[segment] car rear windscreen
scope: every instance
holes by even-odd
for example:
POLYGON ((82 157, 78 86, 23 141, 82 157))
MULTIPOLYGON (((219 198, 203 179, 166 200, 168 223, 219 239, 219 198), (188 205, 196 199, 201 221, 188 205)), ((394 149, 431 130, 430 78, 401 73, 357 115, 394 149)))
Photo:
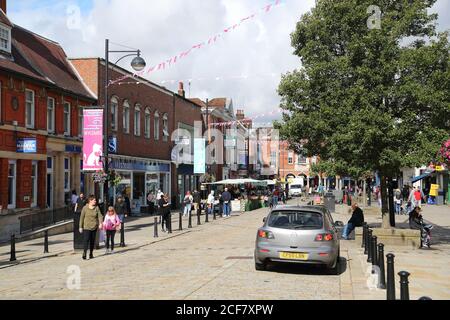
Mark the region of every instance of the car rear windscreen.
POLYGON ((321 213, 306 211, 273 211, 270 215, 268 222, 268 226, 270 227, 286 229, 322 229, 323 225, 323 217, 321 213))

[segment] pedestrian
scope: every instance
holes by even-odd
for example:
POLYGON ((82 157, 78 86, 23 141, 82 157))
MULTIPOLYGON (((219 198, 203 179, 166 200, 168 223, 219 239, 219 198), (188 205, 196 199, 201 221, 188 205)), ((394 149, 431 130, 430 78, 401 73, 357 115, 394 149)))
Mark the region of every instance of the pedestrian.
POLYGON ((418 187, 414 187, 410 194, 409 201, 411 202, 412 206, 412 208, 419 207, 421 207, 422 201, 421 202, 422 196, 422 194, 418 187))
POLYGON ((200 215, 201 213, 201 194, 196 190, 194 190, 194 192, 192 196, 193 198, 193 202, 194 210, 198 216, 200 209, 200 215))
POLYGON ((269 190, 268 197, 268 202, 270 209, 272 209, 274 204, 273 199, 272 191, 271 193, 269 190))
POLYGON ((232 199, 231 193, 228 190, 228 188, 225 188, 225 190, 222 194, 221 197, 223 201, 223 217, 225 217, 229 218, 231 213, 230 202, 232 199))
POLYGON ((193 200, 193 198, 190 192, 191 191, 187 191, 185 196, 183 200, 184 210, 183 217, 189 216, 191 213, 192 206, 193 200))
POLYGON ((131 210, 131 204, 130 199, 127 193, 126 194, 125 192, 123 196, 126 207, 126 214, 130 216, 132 215, 131 210))
POLYGON ((402 194, 400 190, 401 189, 396 189, 394 193, 395 212, 395 214, 400 215, 402 212, 402 194))
POLYGON ((75 209, 78 198, 76 191, 77 190, 73 190, 72 192, 71 199, 71 203, 73 212, 75 212, 75 209))
POLYGON ((149 209, 148 212, 150 215, 154 215, 155 209, 155 202, 154 204, 155 198, 155 194, 154 196, 153 192, 149 192, 147 196, 147 204, 149 209))
POLYGON ((74 212, 78 214, 81 214, 82 209, 83 209, 87 202, 85 198, 84 193, 80 193, 80 194, 77 200, 75 205, 74 212))
POLYGON ((211 192, 208 197, 207 201, 208 211, 208 215, 213 214, 214 208, 214 204, 215 200, 214 191, 211 191, 211 192))
POLYGON ((170 209, 170 205, 168 201, 168 196, 166 195, 161 195, 159 202, 160 213, 162 218, 162 231, 164 232, 171 233, 171 228, 170 213, 171 215, 170 209), (163 227, 166 226, 167 230, 163 227))
POLYGON ((157 193, 157 199, 155 200, 159 201, 164 194, 163 193, 160 189, 159 189, 157 193))
POLYGON ((279 197, 280 193, 278 188, 276 188, 273 193, 272 199, 273 203, 272 201, 272 207, 276 207, 278 204, 279 197))
POLYGON ((103 230, 105 230, 106 234, 106 254, 114 253, 114 240, 116 232, 120 230, 121 226, 121 221, 114 208, 114 207, 110 206, 106 215, 105 216, 103 224, 103 230))
POLYGON ((86 258, 88 247, 90 248, 90 254, 89 258, 92 259, 94 258, 93 253, 95 245, 97 230, 101 230, 103 221, 103 217, 97 205, 97 201, 94 195, 88 196, 88 203, 82 210, 80 220, 79 232, 83 234, 84 249, 82 258, 86 261, 86 258))
POLYGON ((116 203, 114 207, 115 211, 119 218, 122 223, 124 223, 125 216, 126 218, 128 214, 127 210, 127 207, 125 202, 123 196, 119 196, 116 201, 116 203))
POLYGON ((353 213, 351 218, 346 225, 343 230, 342 237, 344 240, 348 240, 348 237, 351 232, 356 228, 354 227, 362 227, 364 222, 364 215, 362 209, 360 208, 359 207, 357 203, 353 203, 352 206, 353 213))

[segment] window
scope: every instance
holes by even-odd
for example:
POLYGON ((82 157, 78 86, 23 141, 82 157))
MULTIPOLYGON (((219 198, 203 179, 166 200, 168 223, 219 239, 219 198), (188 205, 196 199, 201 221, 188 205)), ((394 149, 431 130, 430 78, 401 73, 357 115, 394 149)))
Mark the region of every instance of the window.
POLYGON ((167 114, 164 114, 163 119, 163 141, 167 142, 169 137, 169 127, 168 118, 167 114))
POLYGON ((34 91, 30 90, 26 90, 25 95, 26 93, 26 108, 25 112, 26 120, 26 127, 29 128, 34 128, 35 124, 35 98, 34 100, 35 95, 34 91))
POLYGON ((140 136, 141 134, 141 108, 139 104, 138 103, 135 107, 134 116, 134 135, 136 136, 140 136))
POLYGON ((38 178, 38 168, 37 161, 33 161, 32 163, 31 180, 31 185, 32 189, 31 196, 31 207, 37 207, 37 198, 38 178))
POLYGON ((14 161, 9 161, 8 174, 8 209, 14 209, 16 206, 16 162, 14 161))
POLYGON ((150 133, 151 117, 150 110, 147 108, 145 111, 145 121, 144 132, 145 138, 150 138, 150 133))
POLYGON ((306 157, 302 156, 303 155, 298 155, 298 160, 297 164, 306 164, 306 157))
POLYGON ((0 50, 5 51, 9 53, 11 53, 11 30, 10 28, 6 28, 2 26, 0 26, 0 50))
POLYGON ((118 127, 118 99, 115 97, 114 96, 111 100, 111 127, 113 131, 117 131, 118 127))
POLYGON ((277 164, 277 152, 271 152, 271 157, 270 155, 271 159, 270 162, 270 166, 276 166, 277 164))
POLYGON ((47 100, 47 129, 49 133, 54 133, 55 131, 55 99, 50 97, 47 100))
POLYGON ((64 190, 65 192, 69 192, 70 190, 70 159, 68 158, 64 158, 64 190))
POLYGON ((129 133, 130 127, 130 107, 128 101, 125 101, 123 105, 123 132, 125 133, 129 133))
POLYGON ((80 107, 78 109, 78 133, 79 137, 82 137, 83 135, 84 124, 83 121, 83 109, 84 108, 80 107))
POLYGON ((160 117, 158 112, 156 110, 154 117, 154 138, 155 140, 159 140, 160 126, 160 117))
POLYGON ((64 116, 63 120, 64 130, 64 135, 69 136, 70 136, 70 132, 71 114, 71 107, 70 103, 66 102, 64 104, 64 116))
POLYGON ((293 153, 289 152, 288 155, 288 164, 293 164, 293 153))

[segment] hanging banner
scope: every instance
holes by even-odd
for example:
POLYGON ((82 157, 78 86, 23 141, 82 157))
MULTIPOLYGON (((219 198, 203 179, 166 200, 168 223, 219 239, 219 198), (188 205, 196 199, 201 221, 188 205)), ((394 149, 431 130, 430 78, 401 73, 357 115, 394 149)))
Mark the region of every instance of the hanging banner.
POLYGON ((205 174, 206 172, 206 144, 206 140, 202 138, 195 138, 194 141, 194 174, 205 174))
POLYGON ((98 171, 103 169, 103 163, 99 160, 103 153, 103 109, 89 109, 83 111, 83 124, 84 122, 83 131, 83 171, 98 171))

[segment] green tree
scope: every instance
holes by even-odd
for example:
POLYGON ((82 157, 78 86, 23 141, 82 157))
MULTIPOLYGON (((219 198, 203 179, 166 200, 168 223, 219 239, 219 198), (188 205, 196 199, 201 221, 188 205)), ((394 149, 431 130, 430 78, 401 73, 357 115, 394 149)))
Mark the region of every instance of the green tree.
POLYGON ((322 162, 321 167, 333 174, 357 174, 378 171, 381 177, 383 226, 389 227, 386 180, 398 174, 402 166, 420 166, 433 159, 450 131, 450 100, 449 37, 448 32, 436 32, 437 15, 427 12, 437 0, 318 0, 315 8, 301 17, 291 37, 295 55, 299 56, 302 64, 300 68, 283 76, 278 91, 281 97, 281 107, 285 110, 282 123, 278 125, 283 138, 289 141, 291 148, 308 156, 319 155, 322 162), (377 5, 381 12, 379 28, 369 23, 374 15, 367 9, 372 5, 377 5))

